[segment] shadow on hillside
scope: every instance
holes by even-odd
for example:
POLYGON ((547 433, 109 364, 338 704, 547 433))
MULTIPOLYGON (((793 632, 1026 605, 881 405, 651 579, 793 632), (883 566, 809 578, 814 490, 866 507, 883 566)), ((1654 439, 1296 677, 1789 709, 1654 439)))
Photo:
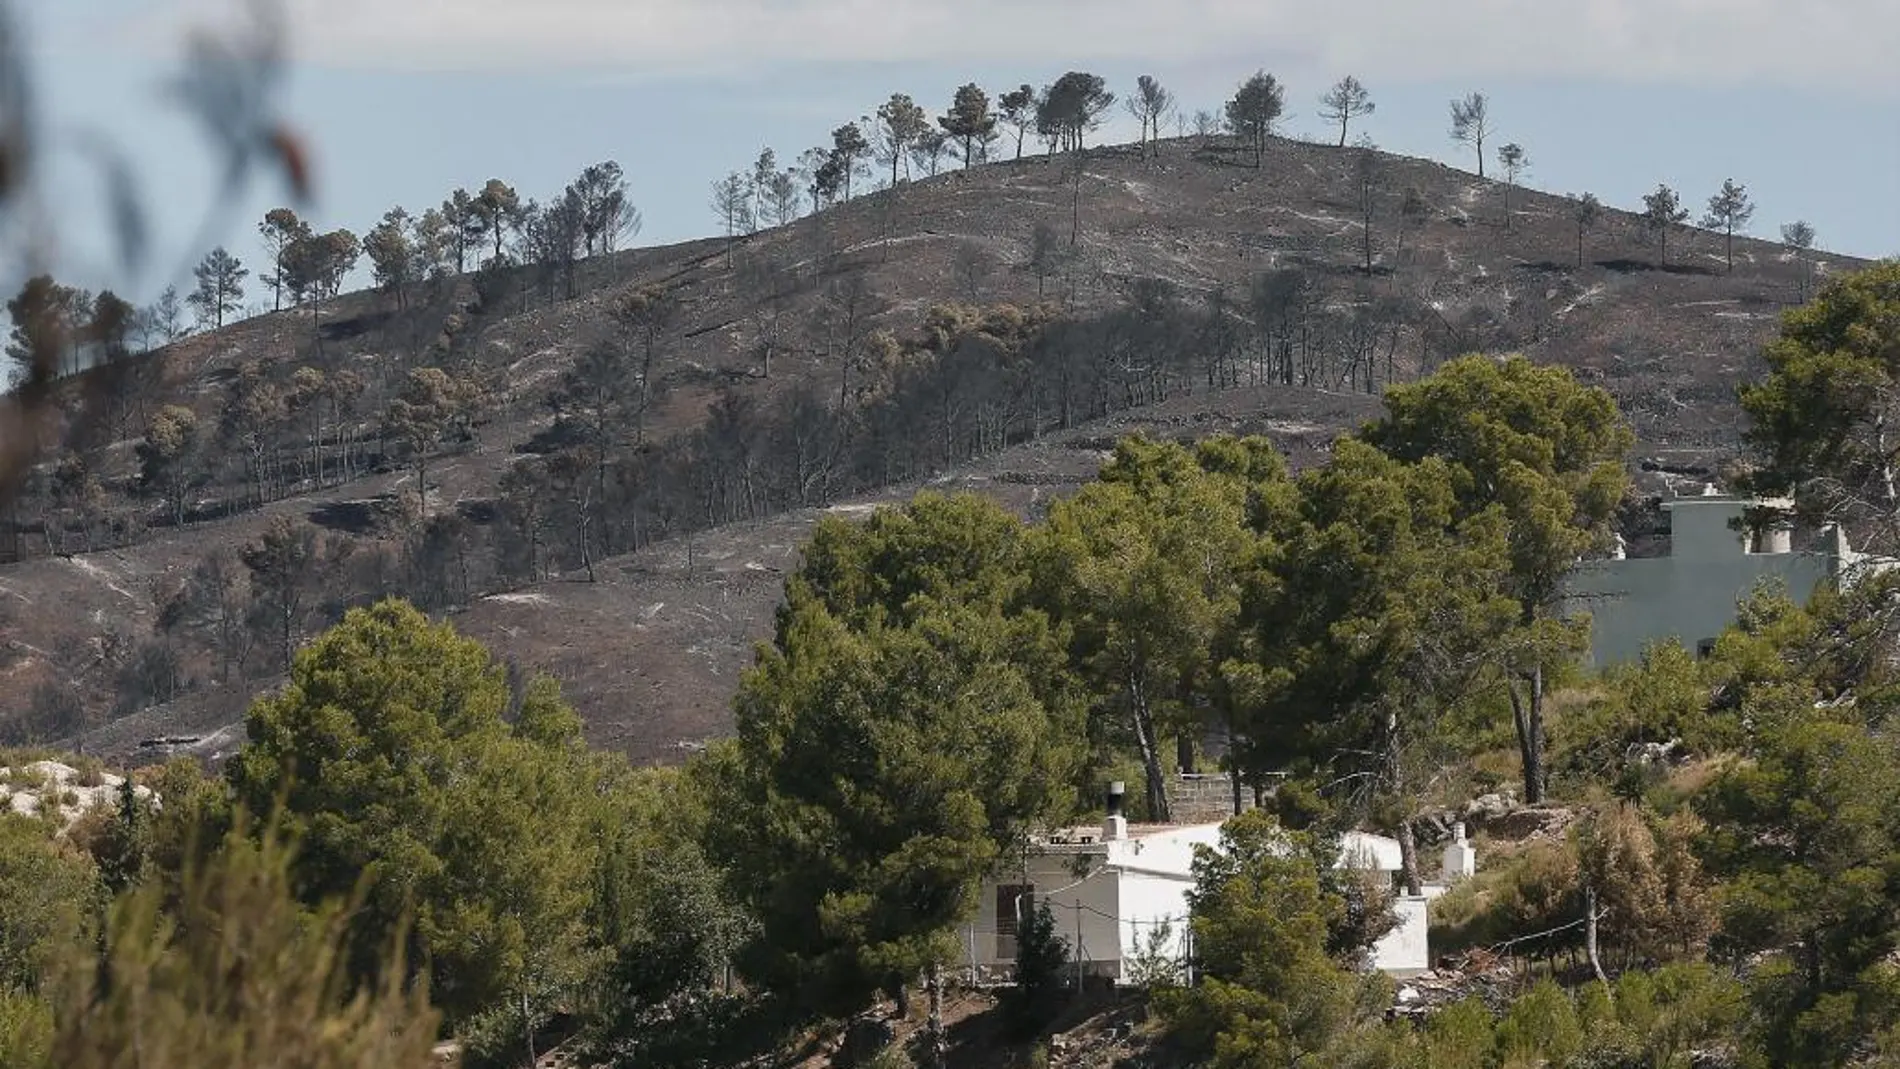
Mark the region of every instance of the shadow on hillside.
POLYGON ((335 320, 321 324, 318 330, 324 341, 334 342, 352 339, 366 334, 387 324, 396 314, 392 311, 383 311, 362 314, 345 319, 335 320))
POLYGON ((1617 273, 1624 274, 1651 272, 1690 276, 1713 276, 1719 273, 1711 268, 1697 265, 1674 263, 1665 265, 1653 262, 1628 259, 1595 260, 1595 266, 1617 273))
POLYGON ((1362 263, 1339 263, 1304 254, 1294 254, 1284 257, 1285 264, 1319 275, 1341 278, 1389 277, 1396 273, 1390 265, 1374 264, 1369 273, 1362 263))
POLYGON ((380 515, 389 504, 391 499, 386 496, 365 500, 337 501, 325 502, 310 511, 306 516, 310 522, 325 529, 344 532, 360 536, 370 534, 378 529, 380 515))
POLYGON ((513 452, 518 455, 545 456, 569 448, 585 445, 589 440, 588 429, 578 421, 558 417, 553 424, 536 432, 528 439, 511 447, 513 452))

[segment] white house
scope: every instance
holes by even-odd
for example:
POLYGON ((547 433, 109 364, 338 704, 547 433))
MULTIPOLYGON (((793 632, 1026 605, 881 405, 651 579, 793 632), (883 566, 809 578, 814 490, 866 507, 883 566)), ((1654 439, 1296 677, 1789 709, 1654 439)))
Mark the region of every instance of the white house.
POLYGON ((1738 604, 1763 579, 1780 580, 1793 598, 1804 602, 1821 584, 1834 579, 1846 584, 1855 576, 1890 565, 1852 550, 1840 526, 1827 526, 1813 549, 1795 550, 1792 523, 1785 519, 1768 521, 1759 531, 1744 531, 1741 524, 1749 511, 1786 514, 1792 503, 1778 500, 1754 500, 1718 495, 1711 486, 1703 495, 1665 501, 1671 529, 1670 553, 1662 557, 1625 559, 1619 551, 1612 559, 1586 562, 1566 582, 1564 611, 1592 615, 1591 662, 1601 665, 1636 659, 1648 643, 1675 638, 1693 652, 1704 653, 1735 618, 1738 604))
MULTIPOLYGON (((1188 894, 1194 886, 1192 867, 1196 846, 1218 848, 1221 823, 1178 825, 1130 825, 1120 813, 1121 783, 1112 786, 1108 816, 1100 827, 1068 828, 1037 839, 1019 871, 986 882, 978 914, 962 930, 965 952, 972 974, 1003 980, 1015 962, 1017 919, 1048 901, 1058 929, 1085 974, 1127 983, 1130 963, 1149 946, 1157 929, 1166 929, 1160 945, 1164 954, 1178 961, 1186 957, 1188 933, 1188 894)), ((1400 894, 1394 905, 1401 923, 1373 948, 1374 965, 1393 976, 1410 976, 1430 968, 1426 904, 1446 888, 1432 885, 1420 897, 1400 894)), ((1393 880, 1401 866, 1397 840, 1354 832, 1343 841, 1339 865, 1374 869, 1393 880)), ((1460 826, 1456 840, 1445 851, 1446 874, 1453 878, 1472 872, 1473 854, 1460 826)))

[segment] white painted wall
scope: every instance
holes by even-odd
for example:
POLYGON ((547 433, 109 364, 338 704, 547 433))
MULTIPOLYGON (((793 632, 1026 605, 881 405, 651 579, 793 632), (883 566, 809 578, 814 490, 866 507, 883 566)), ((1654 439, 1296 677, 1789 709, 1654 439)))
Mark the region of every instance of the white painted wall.
MULTIPOLYGON (((1006 980, 1015 958, 999 945, 998 886, 1021 884, 1034 885, 1036 899, 1049 901, 1059 932, 1089 974, 1124 980, 1128 963, 1140 950, 1158 921, 1173 921, 1167 952, 1183 957, 1188 947, 1188 895, 1193 886, 1194 847, 1218 845, 1220 825, 1206 824, 1152 831, 1137 837, 1094 844, 1086 875, 1078 876, 1076 854, 1032 855, 1017 872, 985 883, 976 916, 965 926, 962 937, 966 967, 974 966, 980 978, 1006 980)), ((1429 968, 1426 897, 1401 897, 1396 903, 1401 925, 1373 948, 1375 966, 1401 977, 1429 968)), ((1366 864, 1388 875, 1398 867, 1397 843, 1384 837, 1354 834, 1342 846, 1342 863, 1366 864)))
POLYGON ((1113 841, 1106 844, 1109 864, 1191 877, 1195 846, 1204 846, 1211 849, 1218 847, 1221 823, 1205 823, 1146 833, 1137 838, 1113 841))
POLYGON ((1428 900, 1426 896, 1402 896, 1393 905, 1401 923, 1373 946, 1373 964, 1378 969, 1399 978, 1416 975, 1428 970, 1431 965, 1428 930, 1428 900))
POLYGON ((1117 966, 1110 974, 1120 980, 1126 978, 1128 963, 1143 950, 1147 941, 1160 922, 1170 921, 1170 934, 1164 945, 1164 953, 1178 960, 1184 959, 1188 945, 1188 893, 1194 887, 1191 878, 1172 877, 1124 870, 1119 881, 1120 910, 1119 953, 1117 966))
POLYGON ((1683 498, 1666 503, 1671 525, 1671 555, 1667 557, 1585 562, 1565 584, 1565 613, 1588 612, 1592 617, 1591 660, 1599 665, 1635 660, 1648 643, 1674 638, 1693 653, 1702 641, 1715 638, 1734 620, 1738 603, 1764 578, 1780 579, 1792 597, 1804 601, 1838 568, 1834 554, 1809 552, 1766 554, 1748 552, 1742 533, 1727 525, 1742 516, 1750 502, 1723 498, 1683 498))
POLYGON ((998 924, 998 886, 1033 884, 1037 897, 1021 902, 1025 915, 1042 901, 1049 901, 1059 934, 1071 945, 1071 956, 1106 967, 1120 964, 1117 873, 1105 869, 1100 858, 1090 859, 1088 875, 1078 877, 1071 866, 1075 859, 1069 856, 1033 856, 1018 872, 985 882, 977 914, 964 927, 962 938, 966 967, 973 963, 980 971, 987 970, 992 979, 1005 979, 1013 965, 1015 955, 999 955, 999 933, 1008 925, 998 924), (1083 952, 1075 951, 1079 940, 1083 952))

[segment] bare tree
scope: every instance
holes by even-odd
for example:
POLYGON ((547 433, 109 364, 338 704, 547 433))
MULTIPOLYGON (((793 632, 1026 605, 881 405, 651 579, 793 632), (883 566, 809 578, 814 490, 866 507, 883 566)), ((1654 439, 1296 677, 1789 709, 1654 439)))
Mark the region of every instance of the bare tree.
POLYGON ((1405 249, 1405 239, 1408 231, 1414 232, 1422 230, 1430 215, 1430 209, 1422 191, 1417 186, 1408 186, 1404 192, 1399 211, 1400 220, 1395 258, 1403 260, 1405 249))
POLYGON ((644 417, 651 407, 659 387, 656 365, 671 337, 680 313, 679 301, 670 291, 656 287, 649 287, 630 294, 612 309, 611 316, 616 326, 630 341, 638 351, 640 367, 637 379, 639 390, 636 400, 634 434, 636 444, 644 441, 644 417))
POLYGON ((1511 197, 1519 178, 1529 165, 1529 157, 1521 146, 1514 142, 1501 146, 1498 151, 1498 160, 1504 174, 1504 200, 1505 218, 1507 230, 1512 228, 1514 219, 1511 197))
POLYGON ((752 205, 752 194, 744 174, 736 171, 711 185, 710 206, 725 232, 727 266, 731 267, 733 248, 737 236, 751 232, 753 228, 752 205))
POLYGON ((1455 100, 1450 103, 1451 126, 1451 137, 1455 142, 1474 146, 1477 156, 1479 178, 1485 177, 1484 146, 1487 136, 1494 131, 1488 119, 1488 98, 1481 92, 1472 92, 1461 100, 1455 100))
POLYGON ((249 595, 246 572, 227 549, 218 548, 200 560, 184 583, 159 608, 158 627, 167 635, 183 630, 198 634, 218 655, 218 678, 221 683, 230 681, 234 672, 242 672, 255 638, 246 624, 246 605, 249 595))
POLYGON ((1746 192, 1746 187, 1735 183, 1730 179, 1724 181, 1722 188, 1708 200, 1708 209, 1701 222, 1704 227, 1725 232, 1726 270, 1733 273, 1733 237, 1738 230, 1745 230, 1756 209, 1746 192))
MULTIPOLYGON (((925 127, 910 147, 909 156, 912 164, 929 177, 936 177, 945 155, 951 148, 949 136, 942 131, 925 127)), ((896 201, 894 197, 890 203, 894 209, 896 201)))
POLYGON ((1336 83, 1320 100, 1322 107, 1319 117, 1339 124, 1339 147, 1345 147, 1348 134, 1348 125, 1352 119, 1373 114, 1377 107, 1370 99, 1368 90, 1353 76, 1349 74, 1336 83))
POLYGON ((1047 281, 1061 272, 1065 252, 1058 235, 1047 223, 1038 223, 1032 231, 1029 256, 1027 265, 1037 281, 1037 299, 1041 300, 1045 295, 1047 281))
POLYGON ((1380 155, 1370 140, 1365 140, 1357 147, 1354 168, 1354 178, 1362 226, 1362 257, 1363 271, 1370 276, 1373 270, 1373 233, 1378 195, 1383 182, 1383 168, 1380 155))
POLYGON ((150 308, 148 314, 152 329, 165 345, 172 343, 189 334, 189 327, 184 318, 184 303, 175 286, 168 286, 150 308))
POLYGON ((979 245, 971 241, 965 241, 958 244, 953 254, 952 272, 958 283, 965 301, 974 306, 980 303, 983 285, 993 266, 990 259, 979 245))
POLYGON ((768 178, 765 193, 766 219, 774 226, 785 226, 798 218, 800 198, 799 177, 796 169, 789 168, 772 173, 768 178))
POLYGON ((310 597, 322 590, 329 575, 337 569, 353 545, 347 541, 327 542, 315 527, 281 515, 274 518, 258 543, 244 546, 238 554, 248 573, 254 626, 275 644, 281 667, 288 670, 307 615, 310 597))
POLYGON ((1125 101, 1126 110, 1141 123, 1139 143, 1145 155, 1151 137, 1157 142, 1160 138, 1160 122, 1174 107, 1173 96, 1154 76, 1145 74, 1137 78, 1137 91, 1125 101))
POLYGON ((1202 109, 1196 111, 1193 117, 1193 132, 1195 136, 1202 138, 1212 137, 1221 132, 1222 126, 1220 119, 1213 111, 1202 109))

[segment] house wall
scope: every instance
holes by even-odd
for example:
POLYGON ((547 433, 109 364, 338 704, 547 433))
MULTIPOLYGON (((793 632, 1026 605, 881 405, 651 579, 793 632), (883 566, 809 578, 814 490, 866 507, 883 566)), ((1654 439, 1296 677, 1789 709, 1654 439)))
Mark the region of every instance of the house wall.
MULTIPOLYGON (((985 883, 976 916, 963 927, 962 938, 966 968, 974 970, 977 979, 1006 980, 1013 968, 1014 954, 999 955, 999 933, 1006 925, 998 924, 998 885, 1030 884, 1036 888, 1036 902, 1049 901, 1060 936, 1070 944, 1072 957, 1080 957, 1087 971, 1113 970, 1119 959, 1120 932, 1116 873, 1105 870, 1099 857, 1090 859, 1087 877, 1078 877, 1072 867, 1075 857, 1059 855, 1031 857, 1020 871, 985 883), (1077 955, 1078 923, 1081 953, 1077 955)), ((1032 907, 1032 900, 1022 902, 1025 912, 1032 907)))
POLYGON ((1169 931, 1160 948, 1162 953, 1178 962, 1185 959, 1188 946, 1189 927, 1187 894, 1194 887, 1191 878, 1171 877, 1125 870, 1119 880, 1119 960, 1115 969, 1103 971, 1119 979, 1127 979, 1130 963, 1141 954, 1163 921, 1167 923, 1169 931))
POLYGON ((1221 824, 1209 823, 1198 825, 1186 825, 1127 839, 1112 841, 1106 844, 1109 864, 1139 869, 1154 870, 1171 875, 1190 876, 1195 858, 1195 847, 1218 848, 1221 824))
POLYGON ((1591 662, 1599 665, 1634 660, 1650 642, 1675 638, 1693 653, 1701 642, 1716 638, 1735 618, 1738 603, 1763 579, 1779 579, 1792 597, 1805 600, 1834 573, 1833 557, 1824 553, 1749 553, 1741 532, 1729 528, 1729 522, 1742 516, 1747 501, 1682 499, 1670 503, 1671 555, 1667 557, 1585 562, 1566 582, 1564 612, 1588 612, 1592 617, 1591 662))
MULTIPOLYGON (((1062 852, 1030 856, 1017 872, 986 883, 974 918, 962 929, 965 965, 973 980, 1007 981, 1014 963, 1013 939, 999 940, 998 933, 1008 926, 999 919, 999 886, 1033 885, 1037 901, 1048 900, 1059 932, 1088 974, 1126 981, 1129 962, 1140 953, 1160 921, 1171 921, 1171 932, 1162 945, 1163 952, 1182 960, 1189 948, 1188 903, 1196 846, 1218 846, 1219 824, 1150 829, 1136 837, 1095 843, 1083 877, 1077 874, 1083 855, 1062 852)), ((1407 976, 1429 969, 1426 897, 1400 897, 1396 903, 1401 925, 1373 948, 1374 965, 1394 975, 1407 976)), ((1354 834, 1344 845, 1342 862, 1373 867, 1389 875, 1398 865, 1396 842, 1376 836, 1354 834)), ((1000 903, 1007 914, 1013 914, 1012 904, 1000 903)))
POLYGON ((1374 967, 1396 977, 1403 978, 1427 971, 1431 966, 1428 932, 1428 898, 1424 896, 1400 896, 1394 905, 1400 924, 1373 946, 1374 967))

